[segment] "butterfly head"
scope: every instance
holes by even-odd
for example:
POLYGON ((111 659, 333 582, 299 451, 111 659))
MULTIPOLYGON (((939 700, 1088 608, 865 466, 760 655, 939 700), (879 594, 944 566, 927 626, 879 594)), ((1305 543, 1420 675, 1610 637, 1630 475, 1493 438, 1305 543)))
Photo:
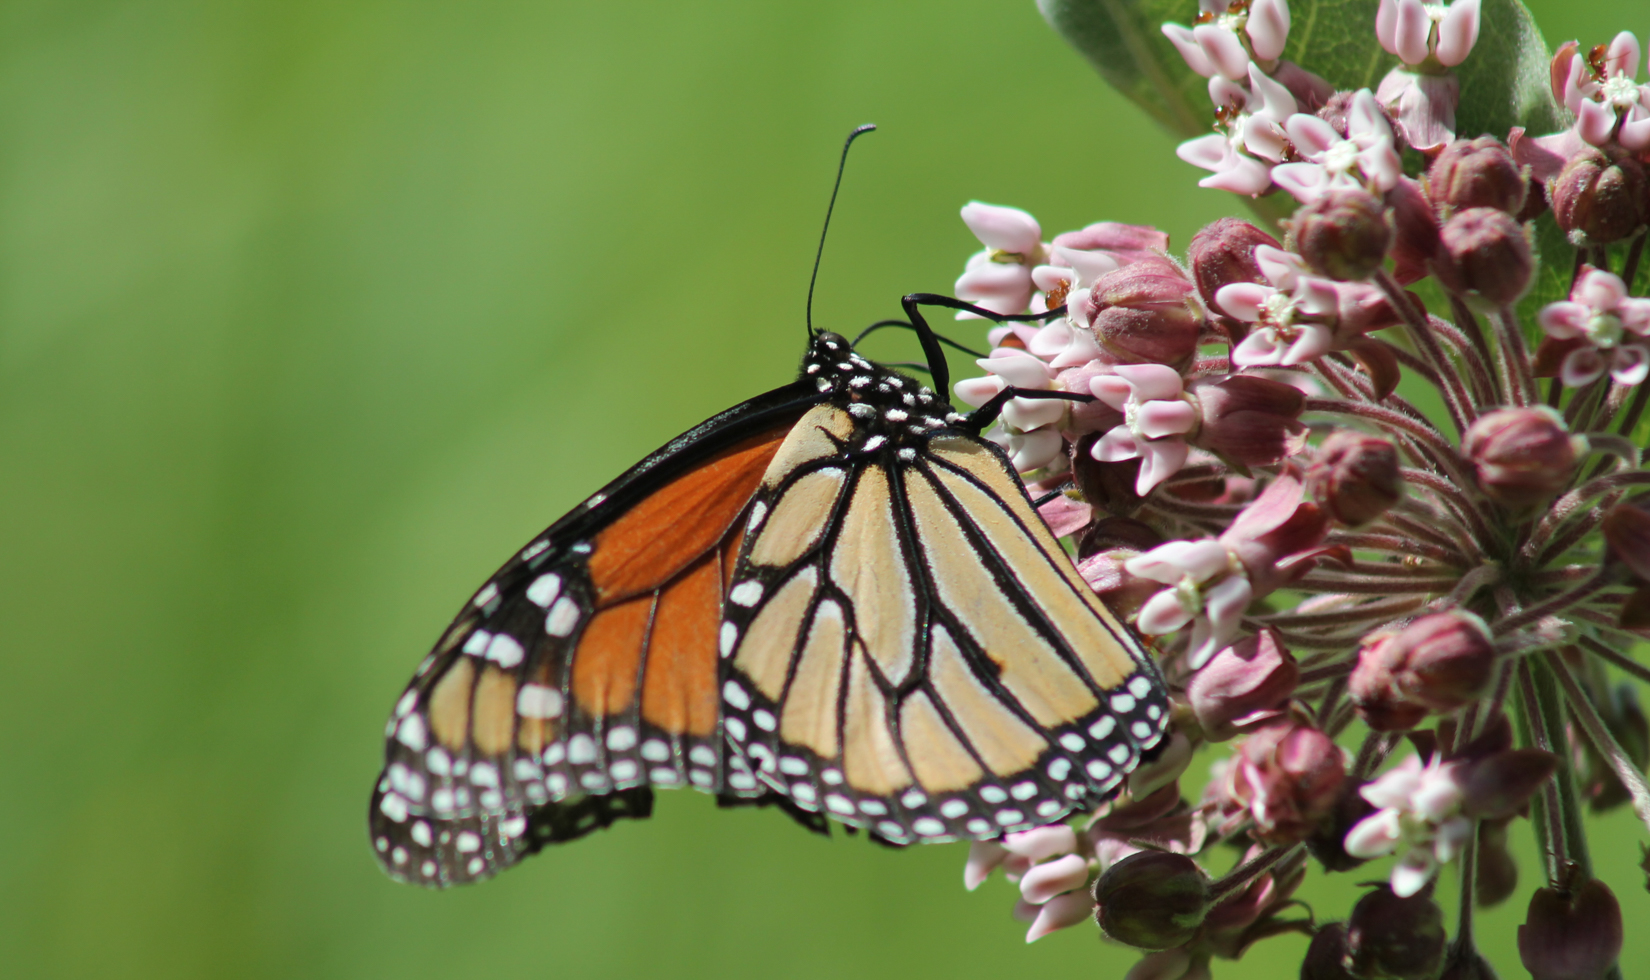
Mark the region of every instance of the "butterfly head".
POLYGON ((812 384, 825 398, 844 407, 859 424, 863 439, 869 444, 897 446, 916 440, 926 440, 939 430, 960 420, 949 405, 929 388, 907 375, 874 363, 856 352, 846 337, 822 330, 814 337, 802 367, 802 379, 812 384))

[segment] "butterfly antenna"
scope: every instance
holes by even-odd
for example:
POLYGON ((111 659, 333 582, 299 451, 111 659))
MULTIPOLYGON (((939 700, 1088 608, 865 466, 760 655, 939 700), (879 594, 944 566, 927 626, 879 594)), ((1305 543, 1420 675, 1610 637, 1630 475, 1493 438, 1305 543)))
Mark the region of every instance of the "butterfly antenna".
POLYGON ((808 289, 806 309, 806 323, 810 340, 815 333, 811 319, 811 308, 820 264, 834 206, 843 176, 849 150, 856 139, 860 136, 876 129, 875 124, 865 124, 852 129, 843 146, 836 176, 818 246, 808 289))

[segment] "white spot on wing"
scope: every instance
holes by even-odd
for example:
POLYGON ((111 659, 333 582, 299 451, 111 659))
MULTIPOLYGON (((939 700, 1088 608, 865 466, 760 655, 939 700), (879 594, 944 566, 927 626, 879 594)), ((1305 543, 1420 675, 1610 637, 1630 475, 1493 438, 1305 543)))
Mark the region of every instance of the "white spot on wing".
POLYGON ((517 699, 517 711, 523 718, 544 719, 559 717, 563 709, 563 698, 560 691, 542 685, 528 684, 521 687, 517 699))
POLYGON ((501 667, 508 669, 517 666, 524 658, 525 652, 521 644, 512 637, 504 633, 500 633, 495 635, 488 645, 485 655, 486 659, 496 662, 501 667))
POLYGON ((578 623, 580 616, 577 604, 570 597, 564 596, 557 600, 546 617, 546 632, 553 636, 564 637, 570 635, 578 623))
POLYGON ((737 585, 730 591, 729 596, 730 600, 740 606, 750 607, 760 600, 763 590, 762 583, 753 580, 744 582, 737 585))
POLYGON ((559 594, 562 583, 561 576, 555 572, 543 574, 531 584, 526 591, 526 596, 530 602, 547 609, 559 594))

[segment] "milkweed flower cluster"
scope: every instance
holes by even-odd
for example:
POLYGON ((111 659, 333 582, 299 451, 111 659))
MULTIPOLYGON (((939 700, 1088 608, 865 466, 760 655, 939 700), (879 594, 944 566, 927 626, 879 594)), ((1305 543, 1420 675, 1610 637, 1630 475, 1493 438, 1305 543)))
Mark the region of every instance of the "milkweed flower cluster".
POLYGON ((1028 941, 1093 918, 1109 938, 1146 951, 1130 980, 1196 978, 1268 937, 1290 932, 1312 936, 1302 977, 1427 977, 1487 971, 1470 927, 1475 909, 1508 900, 1519 884, 1507 828, 1530 818, 1545 856, 1516 952, 1535 977, 1605 976, 1622 945, 1621 904, 1595 876, 1579 813, 1629 804, 1650 829, 1650 725, 1634 691, 1650 674, 1632 649, 1650 636, 1650 475, 1642 457, 1650 396, 1650 307, 1641 260, 1650 231, 1650 87, 1638 84, 1642 48, 1630 33, 1588 50, 1567 43, 1552 60, 1552 97, 1574 120, 1560 132, 1458 138, 1461 79, 1484 26, 1479 1, 1379 0, 1369 30, 1396 64, 1376 89, 1342 90, 1284 57, 1292 18, 1286 0, 1201 0, 1193 24, 1162 26, 1188 70, 1207 80, 1212 132, 1181 145, 1180 158, 1208 172, 1199 185, 1294 208, 1272 225, 1221 218, 1176 252, 1156 228, 1103 221, 1047 239, 1037 219, 1016 207, 970 202, 962 217, 982 245, 955 285, 958 295, 1013 321, 990 327, 982 375, 956 384, 959 399, 978 406, 1005 391, 1061 391, 1074 399, 1013 398, 990 436, 1007 450, 1053 531, 1070 538, 1084 581, 1149 641, 1176 705, 1168 748, 1131 776, 1121 797, 1083 818, 973 846, 964 878, 975 889, 998 869, 1018 885, 1028 941), (1341 917, 1315 918, 1289 899, 1313 863, 1327 872, 1386 877, 1341 917), (1440 870, 1453 865, 1466 882, 1452 931, 1432 894, 1440 870), (1534 247, 1548 223, 1570 250, 1534 247), (1210 774, 1195 800, 1180 785, 1210 774))

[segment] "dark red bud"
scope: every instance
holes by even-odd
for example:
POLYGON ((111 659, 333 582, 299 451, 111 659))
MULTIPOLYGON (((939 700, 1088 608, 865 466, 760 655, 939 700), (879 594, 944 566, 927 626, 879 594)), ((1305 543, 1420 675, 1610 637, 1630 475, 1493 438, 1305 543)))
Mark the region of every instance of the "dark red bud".
POLYGON ((1226 741, 1245 730, 1271 720, 1279 714, 1275 709, 1282 705, 1294 691, 1299 679, 1299 666, 1273 630, 1263 629, 1257 634, 1221 650, 1187 682, 1187 698, 1208 740, 1212 742, 1226 741))
POLYGON ((1509 820, 1481 821, 1478 835, 1479 847, 1476 866, 1475 899, 1480 906, 1486 908, 1496 906, 1511 896, 1517 888, 1518 868, 1516 860, 1509 850, 1507 842, 1509 820))
POLYGON ((1637 632, 1650 638, 1650 584, 1646 584, 1629 595, 1622 605, 1617 624, 1622 629, 1637 632))
POLYGON ((1351 526, 1358 526, 1373 521, 1398 502, 1404 492, 1396 446, 1387 440, 1350 430, 1338 430, 1326 438, 1319 448, 1314 462, 1307 470, 1308 487, 1314 497, 1335 520, 1351 526))
POLYGON ((1264 726, 1239 745, 1236 754, 1238 766, 1231 788, 1233 796, 1256 813, 1256 827, 1250 833, 1264 844, 1291 843, 1305 839, 1331 815, 1346 777, 1345 762, 1340 751, 1324 732, 1295 721, 1283 721, 1264 726))
POLYGON ((1281 247, 1275 238, 1252 224, 1230 217, 1219 219, 1200 230, 1192 239, 1188 253, 1188 263, 1200 294, 1213 313, 1228 315, 1213 298, 1222 286, 1240 282, 1267 283, 1254 256, 1254 250, 1259 245, 1281 247))
POLYGON ((1103 552, 1123 550, 1144 553, 1164 543, 1163 535, 1152 526, 1131 518, 1112 516, 1095 521, 1080 535, 1077 544, 1077 552, 1080 560, 1103 552))
POLYGON ((1567 487, 1588 446, 1583 438, 1570 435, 1562 418, 1555 410, 1539 407, 1497 410, 1483 415, 1470 426, 1461 447, 1474 466, 1480 489, 1495 502, 1520 510, 1537 507, 1567 487))
POLYGON ((1458 140, 1444 147, 1428 171, 1428 195, 1446 216, 1465 209, 1481 207, 1495 208, 1516 215, 1523 209, 1527 186, 1524 176, 1507 147, 1494 137, 1484 136, 1471 140, 1458 140))
POLYGON ((1534 980, 1601 980, 1620 954, 1624 942, 1623 924, 1619 904, 1607 886, 1594 878, 1567 892, 1543 887, 1532 896, 1525 923, 1518 928, 1517 940, 1521 961, 1534 980))
POLYGON ((1271 465, 1299 452, 1305 447, 1306 426, 1297 420, 1304 407, 1305 396, 1298 388, 1277 380, 1251 375, 1233 375, 1218 381, 1195 381, 1188 392, 1196 401, 1200 414, 1199 426, 1191 440, 1192 444, 1241 466, 1271 465))
POLYGON ((1549 186, 1549 199, 1559 227, 1582 245, 1605 245, 1628 238, 1643 224, 1646 204, 1650 199, 1650 183, 1642 166, 1629 156, 1613 161, 1597 150, 1588 150, 1571 160, 1549 186))
POLYGON ((1366 279, 1383 264, 1394 237, 1392 224, 1380 199, 1364 190, 1331 191, 1298 209, 1291 220, 1298 252, 1313 271, 1335 280, 1358 281, 1366 279))
POLYGON ((1462 780, 1464 800, 1463 811, 1467 816, 1485 819, 1506 819, 1520 812, 1535 793, 1539 791, 1560 765, 1560 758, 1555 754, 1535 748, 1509 749, 1466 765, 1462 780))
POLYGON ((1395 980, 1427 980, 1438 972, 1445 949, 1446 939, 1441 909, 1432 901, 1428 890, 1407 898, 1400 898, 1386 885, 1380 885, 1360 899, 1354 908, 1347 924, 1347 964, 1351 973, 1360 978, 1391 978, 1395 980))
POLYGON ((1348 686, 1349 694, 1368 725, 1381 732, 1413 728, 1429 711, 1448 712, 1461 707, 1482 696, 1494 672, 1496 653, 1487 628, 1479 617, 1461 610, 1425 615, 1396 633, 1376 634, 1365 640, 1348 686))
POLYGON ((1071 454, 1071 466, 1074 480, 1085 501, 1102 511, 1113 515, 1130 516, 1139 510, 1145 500, 1136 491, 1141 463, 1140 458, 1116 462, 1104 462, 1094 459, 1091 450, 1102 434, 1096 431, 1084 436, 1075 445, 1071 454))
POLYGON ((1650 582, 1650 495, 1644 495, 1613 507, 1607 514, 1601 527, 1607 547, 1607 561, 1624 563, 1640 580, 1650 582))
POLYGON ((1190 857, 1159 851, 1142 851, 1120 860, 1105 871, 1095 883, 1096 918, 1102 930, 1112 939, 1140 949, 1161 950, 1183 945, 1191 939, 1206 916, 1209 906, 1209 879, 1190 857))
POLYGON ((1329 872, 1346 872, 1367 862, 1363 859, 1352 856, 1345 851, 1344 842, 1349 831, 1364 818, 1374 813, 1376 808, 1359 794, 1359 785, 1349 781, 1341 789, 1329 818, 1309 835, 1306 843, 1312 854, 1329 872))
POLYGON ((1393 189, 1387 193, 1387 202, 1391 205, 1395 232, 1392 254, 1394 259, 1394 276, 1400 284, 1407 285, 1427 276, 1427 264, 1437 251, 1440 227, 1434 208, 1417 182, 1410 177, 1401 177, 1393 189))
POLYGON ((1486 959, 1475 950, 1455 950, 1438 980, 1498 980, 1497 975, 1486 959))
POLYGON ((1356 980, 1345 967, 1347 939, 1345 923, 1333 922, 1320 927, 1314 935, 1301 966, 1300 980, 1356 980))
POLYGON ((1531 281, 1534 268, 1533 250, 1523 228, 1509 213, 1492 208, 1474 208, 1459 212, 1445 223, 1440 234, 1440 243, 1432 265, 1433 272, 1444 287, 1459 294, 1475 294, 1494 306, 1511 305, 1524 295, 1531 281))
POLYGON ((1196 352, 1203 321, 1194 295, 1196 288, 1174 263, 1159 257, 1144 258, 1099 278, 1090 289, 1091 306, 1083 324, 1093 329, 1097 343, 1120 363, 1156 363, 1174 366, 1188 363, 1196 352))

